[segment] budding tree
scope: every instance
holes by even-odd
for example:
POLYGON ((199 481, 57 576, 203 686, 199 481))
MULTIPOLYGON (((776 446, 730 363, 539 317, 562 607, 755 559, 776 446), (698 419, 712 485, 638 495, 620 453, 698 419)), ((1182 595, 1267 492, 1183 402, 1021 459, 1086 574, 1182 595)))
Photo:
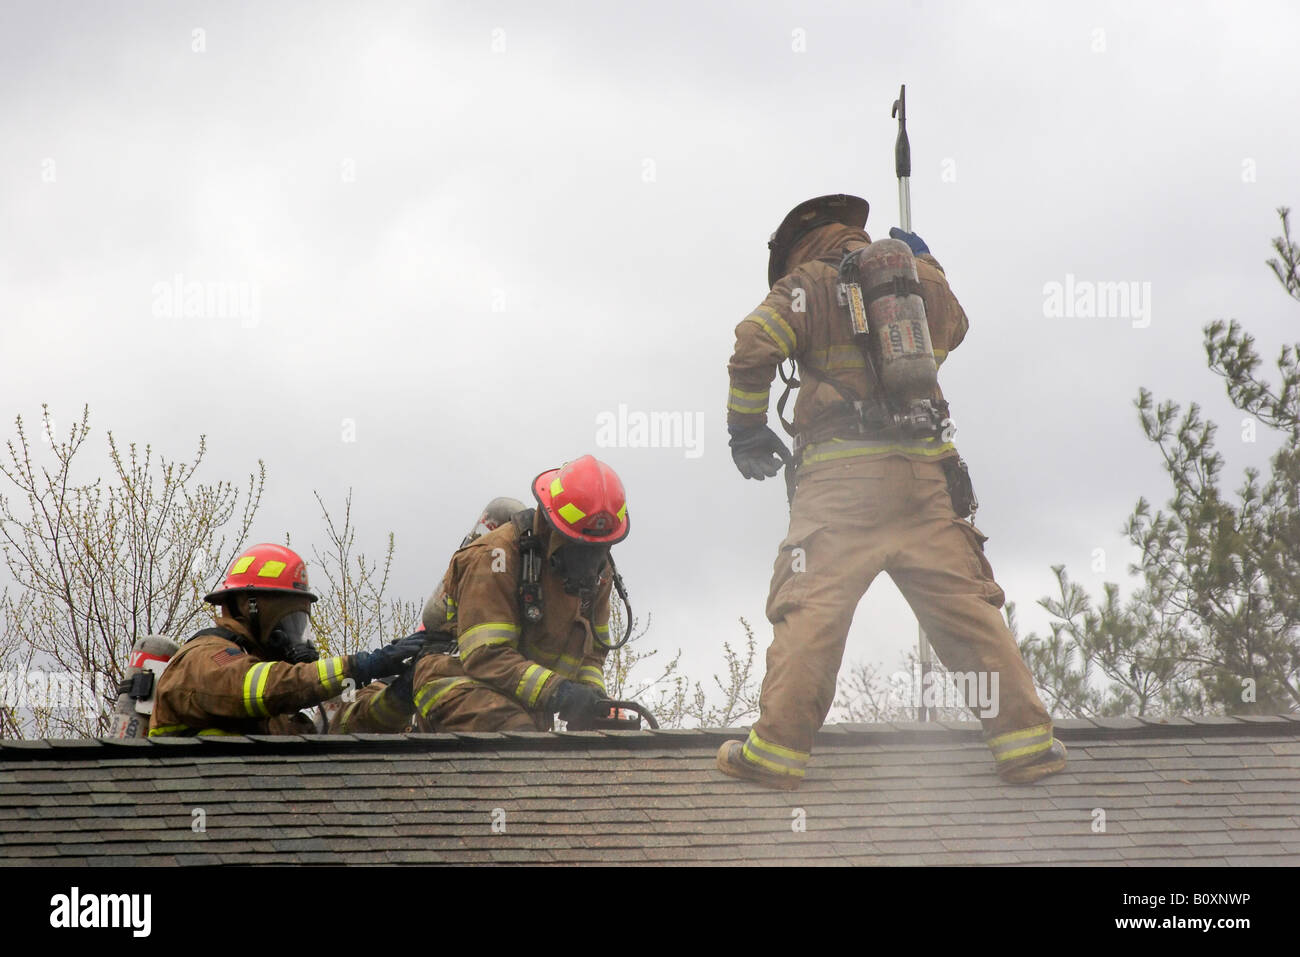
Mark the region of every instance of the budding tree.
MULTIPOLYGON (((174 460, 132 443, 123 448, 110 431, 106 438, 110 475, 85 481, 78 476, 96 473, 83 450, 91 433, 89 409, 60 438, 47 407, 42 406, 42 441, 33 442, 20 415, 16 420, 16 436, 6 442, 7 455, 0 462, 0 553, 13 584, 0 597, 0 652, 9 667, 38 668, 82 677, 105 676, 110 687, 122 677, 135 638, 153 633, 180 637, 201 627, 208 615, 201 597, 227 567, 242 544, 259 505, 266 473, 261 461, 242 490, 229 481, 202 482, 196 477, 207 450, 203 436, 189 460, 174 460)), ((0 703, 0 736, 75 736, 103 734, 108 726, 105 708, 15 708, 0 703)))

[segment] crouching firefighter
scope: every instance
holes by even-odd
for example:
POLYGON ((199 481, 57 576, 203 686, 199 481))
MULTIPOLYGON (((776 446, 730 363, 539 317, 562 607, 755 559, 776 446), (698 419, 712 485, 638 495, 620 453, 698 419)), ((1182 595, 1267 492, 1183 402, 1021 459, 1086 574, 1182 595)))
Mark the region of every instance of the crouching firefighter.
POLYGON ((734 461, 745 478, 776 476, 789 452, 767 424, 769 389, 778 370, 790 387, 801 385, 791 424, 783 416, 789 388, 777 404, 778 416, 794 439, 797 481, 786 471, 792 496, 789 532, 777 555, 765 613, 775 629, 760 697, 760 716, 746 740, 725 742, 717 762, 724 773, 778 788, 795 789, 804 777, 814 737, 831 708, 846 638, 858 602, 878 573, 887 572, 906 599, 945 666, 952 672, 983 673, 998 691, 992 706, 978 712, 999 774, 1010 783, 1027 783, 1062 769, 1067 758, 999 610, 1005 597, 982 550, 986 537, 969 521, 976 504, 937 380, 937 366, 961 343, 969 324, 938 263, 918 236, 894 228, 890 239, 872 243, 864 229, 869 205, 857 196, 831 195, 807 201, 789 213, 769 242, 769 296, 736 327, 736 347, 729 364, 728 422, 734 461), (787 359, 797 363, 797 378, 781 369, 787 359))
POLYGON ((289 734, 312 733, 317 729, 310 719, 298 712, 339 694, 348 680, 359 687, 380 676, 396 674, 421 645, 423 640, 407 638, 372 652, 320 658, 313 643, 309 609, 318 596, 309 589, 304 561, 294 551, 279 545, 263 544, 250 547, 235 560, 220 587, 204 599, 219 608, 215 627, 195 633, 167 663, 158 680, 148 736, 272 733, 289 734))
MULTIPOLYGON (((334 709, 329 721, 329 731, 333 734, 356 733, 402 733, 411 726, 414 710, 412 680, 413 661, 399 675, 386 681, 376 681, 354 695, 346 695, 340 703, 329 702, 325 707, 334 709)), ((446 622, 445 581, 435 589, 423 607, 420 626, 415 634, 422 642, 422 653, 447 653, 454 649, 454 642, 437 627, 446 622)), ((488 502, 458 547, 463 548, 483 535, 510 521, 513 515, 525 509, 524 503, 511 497, 496 497, 488 502)))
POLYGON ((611 467, 588 455, 540 474, 531 484, 537 507, 516 512, 509 521, 471 541, 453 555, 434 608, 425 610, 431 634, 429 651, 416 662, 414 702, 422 729, 436 731, 551 730, 555 713, 572 729, 581 730, 609 713, 602 672, 610 645, 609 618, 612 589, 627 601, 610 549, 628 535, 629 522, 623 485, 611 467))

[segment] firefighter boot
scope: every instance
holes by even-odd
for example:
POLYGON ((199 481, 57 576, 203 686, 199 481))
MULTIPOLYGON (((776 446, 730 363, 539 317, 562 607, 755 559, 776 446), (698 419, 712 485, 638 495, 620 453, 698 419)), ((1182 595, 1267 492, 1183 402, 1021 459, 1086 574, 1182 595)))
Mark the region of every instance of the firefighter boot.
POLYGON ((768 788, 794 790, 798 788, 802 779, 798 776, 771 772, 745 759, 742 752, 743 742, 736 740, 730 740, 723 743, 717 755, 717 766, 723 773, 736 778, 753 781, 768 788))
POLYGON ((1050 748, 1035 755, 1030 756, 1021 763, 1009 762, 1009 766, 1003 766, 998 769, 999 775, 1003 781, 1012 784, 1028 784, 1050 775, 1057 773, 1065 768, 1067 761, 1067 751, 1063 743, 1058 739, 1053 738, 1050 748))

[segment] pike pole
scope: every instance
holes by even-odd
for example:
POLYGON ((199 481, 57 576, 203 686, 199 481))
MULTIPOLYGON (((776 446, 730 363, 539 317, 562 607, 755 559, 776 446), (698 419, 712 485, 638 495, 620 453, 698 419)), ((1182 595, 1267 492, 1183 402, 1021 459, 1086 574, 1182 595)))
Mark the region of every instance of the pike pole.
MULTIPOLYGON (((895 168, 898 181, 900 216, 900 228, 907 232, 912 232, 910 193, 911 160, 910 145, 906 128, 905 84, 900 86, 899 96, 892 105, 891 116, 898 119, 898 132, 895 145, 895 168)), ((938 716, 925 706, 924 699, 932 667, 932 651, 924 629, 918 624, 918 659, 921 670, 921 686, 918 690, 921 696, 917 708, 917 717, 919 721, 935 720, 938 716)))

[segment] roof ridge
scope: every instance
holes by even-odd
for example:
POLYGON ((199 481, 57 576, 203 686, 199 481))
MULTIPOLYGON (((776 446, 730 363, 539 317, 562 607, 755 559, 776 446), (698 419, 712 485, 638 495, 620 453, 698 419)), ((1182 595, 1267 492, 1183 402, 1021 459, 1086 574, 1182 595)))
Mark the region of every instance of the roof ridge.
MULTIPOLYGON (((100 757, 163 756, 257 748, 260 752, 301 751, 462 750, 571 750, 593 748, 700 747, 747 734, 746 728, 699 728, 628 731, 540 732, 467 732, 432 734, 268 735, 112 739, 108 738, 0 740, 0 760, 100 757)), ((1279 735, 1300 737, 1300 714, 1278 715, 1065 719, 1054 722, 1057 735, 1065 740, 1118 740, 1279 735)), ((981 741, 982 729, 978 722, 941 722, 839 723, 824 726, 817 735, 816 748, 866 744, 931 744, 981 741)))

